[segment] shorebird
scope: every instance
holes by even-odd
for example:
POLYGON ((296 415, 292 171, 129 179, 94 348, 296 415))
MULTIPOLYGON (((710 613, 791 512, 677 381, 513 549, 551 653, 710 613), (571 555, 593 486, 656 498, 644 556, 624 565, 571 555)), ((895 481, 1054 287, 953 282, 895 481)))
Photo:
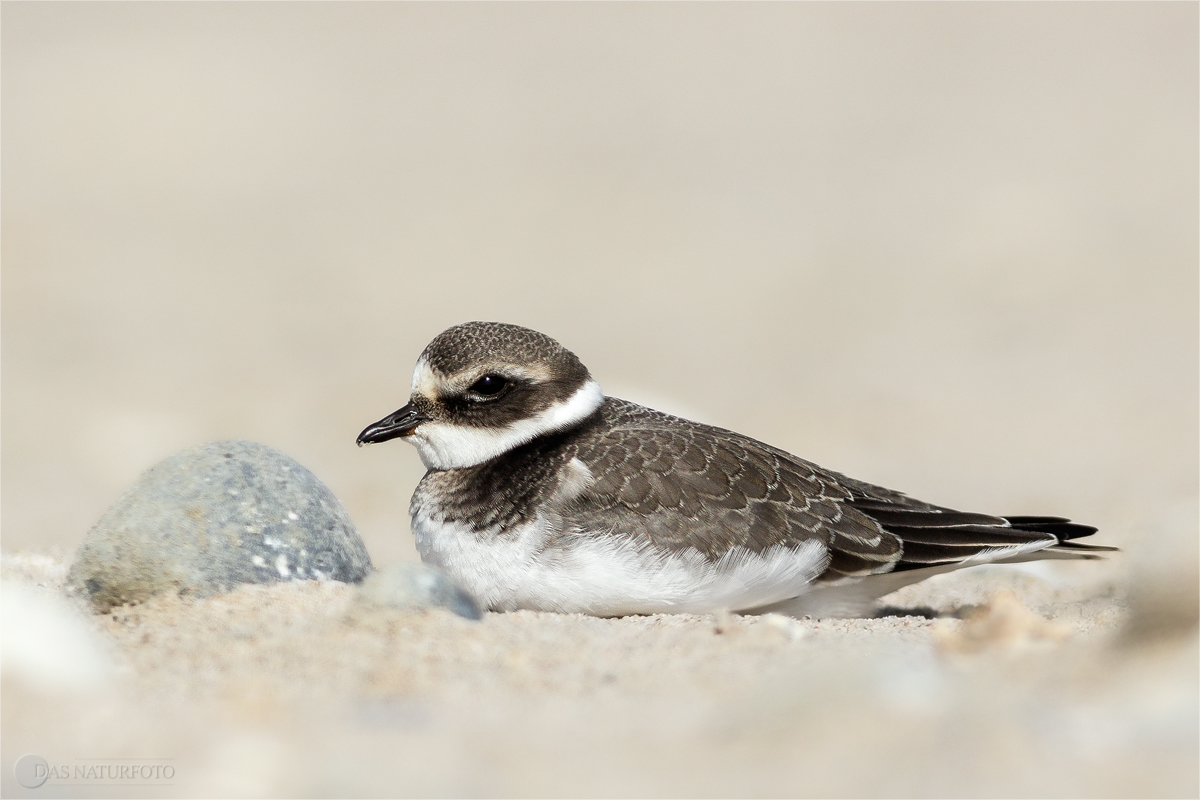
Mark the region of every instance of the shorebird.
POLYGON ((412 529, 421 558, 445 571, 485 607, 497 611, 528 609, 610 616, 660 613, 775 612, 798 616, 869 616, 876 598, 935 574, 986 563, 1009 563, 1045 558, 1092 558, 1109 548, 1077 543, 1097 529, 1054 516, 997 516, 952 510, 844 476, 736 432, 694 422, 605 395, 579 358, 552 338, 524 327, 494 322, 470 322, 450 328, 434 338, 416 361, 409 403, 361 432, 359 446, 401 437, 415 446, 427 470, 411 500, 412 529))

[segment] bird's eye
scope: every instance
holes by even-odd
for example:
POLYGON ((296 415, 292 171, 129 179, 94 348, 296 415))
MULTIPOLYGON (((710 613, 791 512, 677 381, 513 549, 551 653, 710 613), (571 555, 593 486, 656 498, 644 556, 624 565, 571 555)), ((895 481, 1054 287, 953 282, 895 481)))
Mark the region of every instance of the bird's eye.
POLYGON ((508 384, 508 380, 501 376, 492 374, 488 374, 480 378, 469 387, 471 392, 484 397, 494 397, 504 390, 508 384))

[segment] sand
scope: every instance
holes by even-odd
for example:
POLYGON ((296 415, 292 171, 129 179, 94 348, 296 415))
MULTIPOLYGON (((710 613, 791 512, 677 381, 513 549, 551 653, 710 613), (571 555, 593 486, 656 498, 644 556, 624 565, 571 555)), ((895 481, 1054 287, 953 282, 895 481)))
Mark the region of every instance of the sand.
MULTIPOLYGON (((1039 570, 987 567, 936 578, 888 597, 890 612, 920 614, 856 620, 674 615, 605 619, 535 612, 490 613, 477 623, 442 610, 401 612, 358 604, 351 585, 313 582, 249 587, 203 601, 164 597, 97 617, 69 607, 93 641, 84 675, 53 680, 13 662, 6 642, 3 737, 6 754, 33 752, 78 776, 29 790, 3 775, 5 796, 1188 796, 1197 790, 1197 641, 1194 621, 1153 631, 1130 605, 1116 564, 1088 563, 1039 570), (109 781, 73 771, 102 764, 170 765, 171 780, 109 781)), ((61 563, 6 555, 3 580, 49 597, 62 575, 61 563)), ((73 631, 47 624, 39 643, 68 657, 73 631)))

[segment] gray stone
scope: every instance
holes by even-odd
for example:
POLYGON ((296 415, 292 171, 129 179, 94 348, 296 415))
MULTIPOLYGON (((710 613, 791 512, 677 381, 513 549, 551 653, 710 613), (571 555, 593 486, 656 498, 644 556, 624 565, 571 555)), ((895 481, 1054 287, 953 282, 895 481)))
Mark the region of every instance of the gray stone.
POLYGON ((224 592, 242 583, 266 583, 311 579, 359 583, 372 569, 370 558, 349 516, 331 491, 297 461, 265 445, 243 441, 208 443, 177 453, 149 469, 98 521, 79 548, 67 576, 67 592, 87 597, 99 612, 127 603, 136 603, 165 592, 204 597, 224 592))
POLYGON ((359 601, 366 605, 400 609, 444 607, 463 617, 474 620, 482 619, 481 609, 474 598, 438 569, 424 564, 405 563, 391 566, 373 574, 364 581, 359 591, 359 601))

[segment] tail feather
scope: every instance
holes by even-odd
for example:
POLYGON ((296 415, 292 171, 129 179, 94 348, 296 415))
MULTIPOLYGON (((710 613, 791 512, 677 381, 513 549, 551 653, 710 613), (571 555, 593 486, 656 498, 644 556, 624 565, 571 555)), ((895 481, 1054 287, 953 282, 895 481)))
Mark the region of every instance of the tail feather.
POLYGON ((1067 552, 1090 553, 1113 552, 1119 552, 1120 548, 1111 546, 1106 546, 1080 543, 1072 541, 1068 542, 1061 542, 1053 547, 1057 550, 1067 552))
POLYGON ((1002 517, 956 511, 932 506, 906 507, 893 502, 866 498, 854 500, 851 505, 901 540, 904 549, 893 571, 921 569, 983 559, 987 561, 1003 561, 1007 558, 1038 558, 1033 553, 1052 549, 1058 557, 1095 558, 1097 553, 1113 551, 1117 548, 1081 544, 1071 540, 1092 535, 1097 531, 1095 527, 1074 523, 1065 518, 1049 516, 1018 516, 1002 517))

